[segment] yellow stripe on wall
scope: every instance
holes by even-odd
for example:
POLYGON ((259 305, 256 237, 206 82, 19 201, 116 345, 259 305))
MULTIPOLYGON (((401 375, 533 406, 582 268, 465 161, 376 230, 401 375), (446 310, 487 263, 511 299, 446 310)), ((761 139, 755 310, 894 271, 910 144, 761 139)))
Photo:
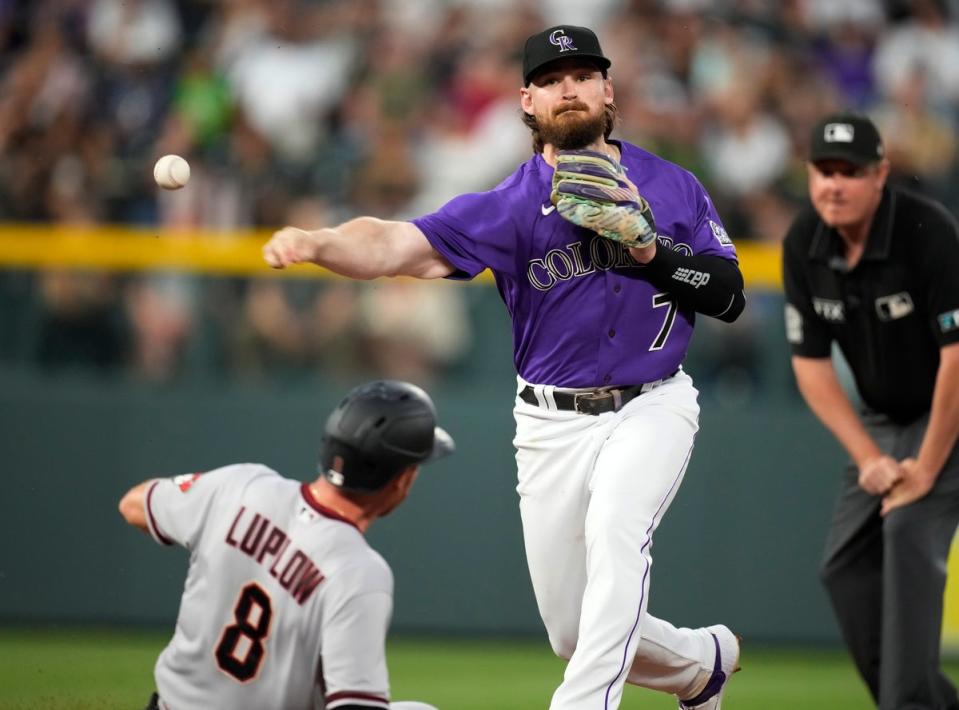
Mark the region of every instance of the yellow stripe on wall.
MULTIPOLYGON (((262 259, 261 248, 271 235, 271 231, 220 232, 100 226, 87 229, 31 225, 2 225, 0 229, 0 268, 25 269, 57 267, 86 268, 115 271, 168 270, 226 276, 279 276, 299 278, 317 278, 333 276, 330 272, 310 265, 303 265, 280 271, 270 269, 262 259)), ((781 290, 780 245, 740 243, 737 248, 747 287, 765 290, 781 290)), ((491 275, 484 271, 479 280, 491 281, 491 275)))

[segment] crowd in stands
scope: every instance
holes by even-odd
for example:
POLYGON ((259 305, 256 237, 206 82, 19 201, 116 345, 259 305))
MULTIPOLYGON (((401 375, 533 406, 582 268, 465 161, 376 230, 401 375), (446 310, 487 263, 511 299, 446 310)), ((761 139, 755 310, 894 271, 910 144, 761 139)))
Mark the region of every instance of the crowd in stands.
MULTIPOLYGON (((519 110, 520 52, 525 37, 555 23, 583 24, 595 28, 609 56, 621 121, 615 133, 692 170, 705 183, 735 240, 778 243, 805 194, 804 156, 809 128, 823 113, 843 106, 870 113, 884 132, 896 179, 928 192, 959 213, 959 6, 951 0, 156 0, 0 0, 0 222, 16 223, 157 225, 166 235, 193 228, 224 230, 331 224, 361 213, 401 219, 431 211, 456 194, 491 188, 530 155, 531 142, 519 110), (194 172, 188 189, 165 194, 152 183, 152 164, 165 152, 187 156, 194 172)), ((467 290, 406 282, 278 281, 51 271, 37 274, 0 271, 0 328, 0 359, 22 359, 50 368, 76 364, 166 381, 204 360, 209 369, 245 376, 363 369, 422 381, 456 367, 475 342, 467 290)))

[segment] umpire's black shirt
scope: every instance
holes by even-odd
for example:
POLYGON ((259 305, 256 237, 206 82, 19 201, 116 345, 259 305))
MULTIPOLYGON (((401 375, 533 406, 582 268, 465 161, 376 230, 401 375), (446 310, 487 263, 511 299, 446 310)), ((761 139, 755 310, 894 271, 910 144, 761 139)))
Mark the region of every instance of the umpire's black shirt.
POLYGON ((860 261, 849 271, 843 252, 841 236, 823 223, 810 203, 801 211, 785 237, 783 257, 787 338, 795 355, 814 358, 828 357, 835 339, 851 368, 864 405, 904 424, 930 410, 941 346, 959 341, 959 229, 951 215, 938 203, 906 191, 887 187, 875 216, 860 261))

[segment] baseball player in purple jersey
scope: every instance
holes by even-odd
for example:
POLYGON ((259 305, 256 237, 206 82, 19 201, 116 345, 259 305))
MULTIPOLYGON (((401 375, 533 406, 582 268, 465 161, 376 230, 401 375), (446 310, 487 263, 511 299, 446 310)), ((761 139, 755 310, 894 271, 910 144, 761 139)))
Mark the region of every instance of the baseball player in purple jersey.
POLYGON ((313 230, 281 229, 264 247, 264 259, 276 269, 307 261, 357 279, 404 275, 425 278, 470 279, 489 268, 512 318, 515 366, 518 372, 515 441, 520 505, 528 563, 538 606, 555 653, 569 661, 563 682, 552 697, 552 710, 618 708, 625 681, 677 695, 682 708, 718 709, 728 676, 738 667, 739 639, 725 626, 681 630, 647 613, 652 536, 677 491, 688 463, 698 425, 697 391, 682 367, 697 312, 731 322, 744 308, 743 282, 734 247, 702 186, 689 172, 629 143, 608 139, 616 116, 609 65, 594 34, 586 28, 560 25, 528 38, 525 47, 521 108, 533 134, 535 155, 492 191, 458 196, 434 213, 406 223, 362 217, 336 227, 313 230))
POLYGON ((154 668, 157 690, 146 710, 270 709, 275 710, 437 710, 418 702, 390 703, 384 644, 392 609, 393 576, 385 560, 367 545, 363 534, 374 520, 386 515, 405 499, 422 463, 452 452, 452 438, 435 424, 435 409, 428 395, 418 387, 398 381, 377 381, 353 389, 331 414, 326 425, 318 478, 309 484, 289 479, 260 464, 234 464, 205 473, 150 480, 133 487, 121 500, 120 511, 129 524, 148 532, 159 544, 181 544, 190 551, 190 564, 174 635, 154 668))

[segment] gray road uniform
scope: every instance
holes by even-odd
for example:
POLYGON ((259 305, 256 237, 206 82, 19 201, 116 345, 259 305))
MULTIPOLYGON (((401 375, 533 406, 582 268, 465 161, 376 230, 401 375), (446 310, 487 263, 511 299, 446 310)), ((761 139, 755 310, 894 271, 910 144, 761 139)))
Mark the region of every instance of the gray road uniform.
POLYGON ((155 675, 160 707, 181 710, 197 708, 264 708, 281 709, 391 708, 384 645, 392 610, 393 574, 384 559, 368 545, 362 533, 351 523, 315 501, 307 485, 283 477, 261 464, 236 464, 200 474, 157 480, 147 489, 146 508, 150 534, 163 545, 179 544, 190 550, 190 562, 174 636, 157 661, 155 675))

